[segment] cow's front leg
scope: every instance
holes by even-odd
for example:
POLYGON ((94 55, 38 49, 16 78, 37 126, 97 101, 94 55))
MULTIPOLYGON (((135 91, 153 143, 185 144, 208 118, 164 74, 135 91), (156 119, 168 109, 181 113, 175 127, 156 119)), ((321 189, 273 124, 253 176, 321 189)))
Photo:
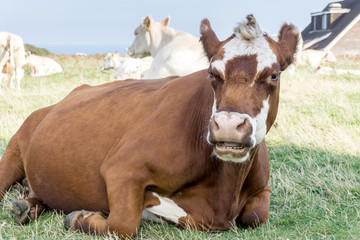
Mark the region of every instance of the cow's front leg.
POLYGON ((30 190, 29 198, 25 199, 19 200, 13 202, 12 205, 11 211, 13 212, 16 223, 23 224, 27 223, 32 220, 36 220, 43 212, 46 208, 45 204, 37 197, 35 193, 30 190))
POLYGON ((127 175, 132 172, 122 173, 120 177, 118 172, 115 167, 113 169, 103 174, 107 189, 109 208, 110 213, 107 219, 100 213, 86 211, 84 210, 72 212, 65 220, 65 226, 67 229, 78 230, 88 233, 100 235, 115 234, 122 237, 135 237, 139 227, 143 208, 144 196, 144 185, 132 175, 127 175))
POLYGON ((265 188, 249 198, 240 215, 238 219, 237 220, 237 224, 241 225, 241 226, 246 228, 249 227, 253 228, 258 226, 259 225, 264 223, 268 220, 269 216, 270 196, 271 191, 271 187, 267 186, 265 188))

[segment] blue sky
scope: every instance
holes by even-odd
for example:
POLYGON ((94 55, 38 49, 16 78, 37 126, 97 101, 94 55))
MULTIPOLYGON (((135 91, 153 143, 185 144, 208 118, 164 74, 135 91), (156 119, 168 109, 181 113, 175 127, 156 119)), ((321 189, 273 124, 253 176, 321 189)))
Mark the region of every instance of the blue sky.
POLYGON ((310 22, 310 13, 320 11, 331 1, 327 0, 253 0, 249 1, 239 0, 183 0, 179 1, 163 0, 130 0, 126 1, 104 0, 100 1, 96 0, 3 0, 1 4, 0 19, 0 31, 6 31, 15 33, 23 37, 25 43, 38 44, 130 44, 134 38, 133 31, 140 23, 143 17, 151 14, 157 22, 171 16, 170 26, 177 30, 189 32, 199 37, 199 25, 201 20, 207 16, 219 38, 224 39, 231 35, 232 30, 236 23, 243 20, 247 14, 253 13, 258 20, 262 29, 270 34, 276 34, 283 22, 290 22, 296 24, 301 31, 310 22))

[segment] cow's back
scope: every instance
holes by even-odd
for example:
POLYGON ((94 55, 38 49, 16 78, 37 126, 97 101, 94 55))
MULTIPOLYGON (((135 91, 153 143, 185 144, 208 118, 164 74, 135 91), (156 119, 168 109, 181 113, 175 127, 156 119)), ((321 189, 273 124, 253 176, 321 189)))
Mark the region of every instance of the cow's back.
MULTIPOLYGON (((26 175, 33 190, 50 208, 57 208, 69 212, 77 209, 104 210, 108 209, 105 183, 100 174, 100 167, 104 160, 112 157, 120 148, 125 149, 130 145, 142 144, 145 150, 146 141, 156 142, 162 140, 158 135, 156 140, 151 140, 149 136, 141 137, 142 132, 152 133, 145 128, 150 120, 155 124, 156 117, 166 115, 166 107, 170 110, 171 106, 166 104, 166 97, 172 97, 164 95, 168 84, 173 80, 165 79, 149 81, 129 80, 121 82, 115 82, 94 87, 86 86, 78 88, 69 94, 64 100, 53 106, 33 132, 31 136, 25 159, 25 167, 26 175)), ((181 101, 179 94, 174 94, 172 102, 181 101)), ((170 129, 174 125, 169 125, 170 129)))

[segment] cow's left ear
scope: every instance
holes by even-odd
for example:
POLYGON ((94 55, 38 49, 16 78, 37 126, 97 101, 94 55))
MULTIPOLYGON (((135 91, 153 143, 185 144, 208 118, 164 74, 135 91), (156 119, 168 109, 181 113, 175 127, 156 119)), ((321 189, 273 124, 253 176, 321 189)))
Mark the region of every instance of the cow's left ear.
POLYGON ((153 22, 153 18, 149 15, 147 16, 143 19, 143 20, 142 24, 144 28, 147 32, 149 32, 152 24, 153 22))
POLYGON ((170 16, 167 17, 167 18, 160 22, 160 24, 164 26, 164 27, 168 27, 170 20, 170 16))
POLYGON ((292 24, 285 24, 281 27, 278 38, 279 40, 277 49, 276 54, 277 55, 281 70, 282 71, 284 70, 293 62, 294 56, 299 50, 301 51, 302 46, 301 35, 298 29, 292 24))

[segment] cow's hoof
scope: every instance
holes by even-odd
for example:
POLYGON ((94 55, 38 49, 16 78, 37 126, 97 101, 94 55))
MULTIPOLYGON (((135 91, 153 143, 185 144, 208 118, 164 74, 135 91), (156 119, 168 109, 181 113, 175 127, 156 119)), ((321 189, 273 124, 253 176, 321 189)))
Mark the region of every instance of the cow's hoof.
POLYGON ((66 230, 76 230, 75 225, 76 220, 78 220, 80 216, 78 216, 82 214, 82 211, 74 211, 72 212, 68 215, 66 217, 64 221, 64 226, 66 230))
POLYGON ((16 222, 20 224, 25 224, 29 222, 31 218, 30 217, 30 206, 29 206, 27 201, 25 200, 17 200, 12 203, 12 207, 11 211, 13 212, 14 216, 16 222))

